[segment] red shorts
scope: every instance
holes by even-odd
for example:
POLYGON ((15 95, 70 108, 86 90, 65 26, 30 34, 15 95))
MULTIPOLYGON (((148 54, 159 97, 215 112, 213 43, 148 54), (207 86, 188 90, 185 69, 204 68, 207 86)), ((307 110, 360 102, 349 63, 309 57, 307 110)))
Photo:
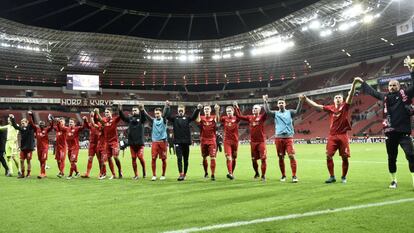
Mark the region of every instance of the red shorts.
POLYGON ((96 154, 97 154, 98 151, 97 144, 90 144, 88 150, 88 156, 91 157, 92 157, 96 154))
POLYGON ((118 157, 119 153, 119 144, 117 143, 113 143, 111 144, 107 144, 106 147, 106 153, 109 159, 110 156, 111 157, 118 157))
POLYGON ((158 141, 156 142, 152 142, 151 150, 152 158, 152 159, 156 159, 158 157, 161 159, 166 159, 167 157, 167 144, 169 143, 162 141, 158 141))
POLYGON ((38 160, 41 162, 43 162, 47 160, 48 154, 48 149, 44 149, 40 150, 37 150, 38 160))
POLYGON ((55 159, 59 161, 65 160, 66 154, 66 150, 57 150, 55 153, 55 159))
POLYGON ((68 150, 68 157, 69 161, 73 162, 77 162, 78 158, 79 150, 79 148, 76 148, 68 150))
POLYGON ((238 144, 238 142, 230 142, 224 141, 224 145, 223 143, 224 148, 225 156, 230 156, 234 158, 237 158, 238 144))
POLYGON ((294 147, 293 144, 293 138, 277 138, 276 137, 275 142, 277 153, 278 156, 285 156, 286 154, 290 155, 294 155, 295 153, 294 147))
POLYGON ((326 152, 327 156, 331 157, 334 156, 335 153, 338 149, 339 151, 339 155, 343 157, 350 157, 349 141, 348 136, 347 134, 340 134, 338 135, 329 135, 328 140, 326 147, 326 152))
POLYGON ((144 145, 130 145, 131 158, 132 157, 134 159, 139 158, 143 158, 144 154, 144 145))
POLYGON ((206 157, 209 156, 213 158, 215 158, 217 153, 217 145, 215 144, 201 144, 201 151, 202 157, 206 157))
POLYGON ((251 147, 251 155, 252 159, 258 160, 259 159, 265 159, 267 158, 266 151, 266 146, 265 142, 252 142, 250 143, 251 147))
POLYGON ((31 160, 32 158, 32 150, 24 150, 20 151, 20 160, 31 160))

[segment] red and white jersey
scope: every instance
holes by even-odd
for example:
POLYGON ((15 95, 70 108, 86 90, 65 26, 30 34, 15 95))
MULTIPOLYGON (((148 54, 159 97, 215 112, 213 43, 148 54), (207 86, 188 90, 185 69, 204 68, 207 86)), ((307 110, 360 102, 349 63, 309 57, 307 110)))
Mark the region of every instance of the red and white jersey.
POLYGON ((202 116, 200 116, 201 119, 199 123, 200 131, 201 144, 216 144, 216 122, 215 120, 216 116, 212 115, 208 116, 210 117, 202 116))
POLYGON ((266 138, 264 130, 264 125, 267 118, 267 114, 265 113, 257 115, 258 116, 252 115, 247 115, 245 116, 241 115, 240 109, 236 108, 235 107, 235 112, 236 116, 242 120, 248 121, 249 122, 250 136, 250 141, 255 143, 260 142, 265 142, 266 138))
POLYGON ((223 126, 224 130, 224 142, 231 142, 238 143, 238 136, 239 138, 238 132, 240 119, 235 116, 230 117, 226 115, 221 117, 220 120, 223 126))
POLYGON ((88 123, 84 126, 89 129, 89 144, 92 145, 97 145, 98 143, 100 133, 101 133, 99 129, 95 127, 94 127, 92 123, 88 123))
POLYGON ((29 124, 34 128, 36 140, 37 148, 38 151, 43 150, 48 150, 49 146, 49 141, 48 134, 53 128, 53 124, 49 125, 50 126, 43 128, 38 127, 40 126, 35 125, 31 117, 29 117, 29 124))
POLYGON ((120 121, 120 117, 118 116, 114 116, 116 117, 108 118, 103 118, 104 123, 104 127, 103 129, 106 141, 106 143, 111 144, 118 143, 118 137, 117 126, 120 121))
POLYGON ((350 105, 346 103, 343 104, 337 108, 333 105, 323 106, 323 110, 329 113, 330 119, 330 129, 329 134, 332 135, 344 134, 349 130, 351 130, 351 125, 349 119, 349 113, 350 105))
POLYGON ((81 129, 83 129, 84 128, 80 126, 77 126, 73 127, 67 127, 66 133, 66 137, 68 148, 68 150, 78 149, 80 148, 79 143, 79 133, 81 129))
POLYGON ((63 128, 59 128, 57 125, 53 126, 53 127, 56 132, 56 151, 59 151, 66 150, 66 132, 63 128))

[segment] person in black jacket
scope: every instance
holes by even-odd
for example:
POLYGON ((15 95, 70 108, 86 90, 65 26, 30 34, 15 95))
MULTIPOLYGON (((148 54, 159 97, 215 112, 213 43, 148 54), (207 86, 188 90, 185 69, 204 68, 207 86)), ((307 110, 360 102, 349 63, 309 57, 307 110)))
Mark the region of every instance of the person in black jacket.
POLYGON ((9 168, 6 161, 4 157, 5 152, 5 148, 7 136, 7 131, 0 131, 0 161, 5 170, 5 175, 7 176, 11 176, 9 169, 9 168))
POLYGON ((185 116, 185 105, 178 105, 178 114, 174 116, 171 115, 170 103, 166 100, 166 117, 168 121, 172 122, 173 126, 174 137, 175 151, 176 152, 178 169, 180 174, 177 180, 180 181, 184 181, 188 170, 188 164, 190 145, 192 144, 190 128, 190 123, 196 120, 203 105, 199 104, 196 109, 193 113, 191 117, 185 116), (184 170, 182 163, 184 157, 184 170))
POLYGON ((15 129, 19 130, 21 135, 20 148, 20 157, 21 171, 21 175, 18 176, 18 178, 25 178, 23 177, 29 178, 31 173, 31 163, 32 153, 34 149, 35 143, 34 128, 31 126, 26 118, 21 119, 21 125, 19 126, 15 123, 14 115, 10 114, 9 116, 11 120, 12 125, 15 129), (27 162, 27 173, 25 177, 25 168, 24 163, 25 159, 27 162))
POLYGON ((360 78, 355 78, 355 81, 362 83, 362 88, 365 93, 370 95, 383 102, 383 112, 384 116, 383 123, 384 132, 386 137, 385 143, 388 156, 388 167, 392 180, 389 188, 397 189, 397 181, 396 174, 397 168, 396 163, 398 152, 398 146, 401 145, 409 164, 409 169, 412 174, 413 182, 413 188, 414 186, 414 149, 411 137, 411 116, 414 112, 411 106, 411 102, 414 95, 414 71, 413 67, 409 66, 412 84, 408 89, 404 90, 400 88, 400 83, 396 80, 390 80, 388 86, 388 93, 381 93, 375 90, 360 78))
POLYGON ((128 123, 128 146, 129 144, 132 160, 132 164, 135 176, 132 178, 136 180, 140 177, 138 176, 137 163, 137 158, 138 158, 142 167, 143 177, 144 178, 146 177, 146 173, 144 155, 144 146, 145 148, 144 139, 144 124, 147 119, 142 105, 133 107, 132 110, 132 115, 128 116, 125 116, 122 109, 122 105, 118 105, 120 118, 125 122, 128 123))

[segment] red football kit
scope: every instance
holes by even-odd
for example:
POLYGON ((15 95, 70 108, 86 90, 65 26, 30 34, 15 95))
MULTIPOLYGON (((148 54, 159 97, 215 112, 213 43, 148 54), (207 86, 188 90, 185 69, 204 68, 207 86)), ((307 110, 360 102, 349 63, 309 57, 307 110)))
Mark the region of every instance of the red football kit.
POLYGON ((266 152, 266 145, 265 140, 264 125, 267 118, 267 114, 265 113, 256 115, 245 115, 247 116, 242 115, 239 108, 235 108, 235 113, 237 117, 241 119, 249 122, 250 135, 251 155, 252 159, 253 167, 255 171, 255 178, 259 176, 258 169, 258 165, 257 160, 261 159, 261 164, 262 178, 265 178, 266 171, 267 167, 267 163, 266 161, 267 157, 266 152))
POLYGON ((40 163, 40 176, 46 176, 46 168, 45 170, 46 165, 46 161, 48 156, 49 142, 48 134, 53 128, 53 123, 47 127, 43 128, 38 127, 40 126, 35 125, 32 119, 32 117, 29 117, 29 124, 34 128, 36 140, 37 148, 38 159, 40 163))
POLYGON ((346 177, 348 171, 349 165, 348 157, 350 157, 349 140, 347 133, 347 131, 351 130, 351 125, 349 119, 349 112, 350 106, 348 103, 344 103, 337 108, 333 105, 324 106, 323 110, 329 113, 330 121, 330 128, 327 145, 326 146, 326 153, 328 157, 327 162, 327 166, 331 177, 334 176, 334 163, 332 158, 337 150, 339 150, 339 155, 343 158, 342 167, 342 177, 346 177))
POLYGON ((229 174, 233 174, 236 165, 236 161, 238 149, 239 140, 238 137, 239 137, 238 132, 240 119, 235 116, 230 116, 221 116, 220 121, 223 126, 224 132, 224 143, 223 143, 225 155, 227 159, 227 167, 229 174))

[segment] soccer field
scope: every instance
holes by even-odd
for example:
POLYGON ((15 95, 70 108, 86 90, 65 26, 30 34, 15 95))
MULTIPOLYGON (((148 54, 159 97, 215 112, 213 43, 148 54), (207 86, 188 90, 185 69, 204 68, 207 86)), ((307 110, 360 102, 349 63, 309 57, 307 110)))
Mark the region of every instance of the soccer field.
MULTIPOLYGON (((191 150, 188 178, 185 182, 176 182, 178 174, 174 155, 168 156, 167 180, 151 182, 150 150, 146 148, 147 179, 132 180, 131 160, 128 151, 121 157, 125 178, 120 180, 96 180, 98 162, 95 159, 91 179, 57 179, 57 169, 53 156, 49 155, 48 179, 39 180, 35 178, 39 170, 37 155, 33 157, 32 179, 19 179, 0 176, 0 204, 2 225, 0 232, 160 232, 204 227, 208 226, 296 214, 288 219, 276 218, 269 222, 237 226, 237 223, 228 228, 222 228, 211 230, 217 232, 412 232, 414 228, 412 213, 414 209, 414 199, 405 202, 380 206, 359 206, 361 205, 413 198, 414 192, 405 156, 400 152, 398 167, 398 190, 388 190, 389 178, 384 144, 352 144, 350 167, 347 184, 324 184, 328 174, 326 167, 324 145, 296 145, 299 183, 291 183, 289 161, 286 159, 288 181, 284 183, 279 181, 280 173, 277 162, 274 145, 268 145, 268 158, 267 181, 253 180, 253 174, 248 146, 241 146, 235 174, 236 179, 232 181, 225 178, 226 172, 225 160, 222 152, 218 154, 216 181, 205 180, 198 146, 191 150), (334 213, 325 212, 303 216, 299 214, 360 205, 354 210, 341 209, 334 213)), ((85 170, 87 158, 85 149, 80 153, 78 165, 82 174, 85 170)), ((341 178, 341 157, 335 156, 336 177, 341 178)), ((159 172, 161 165, 160 160, 157 166, 159 172)), ((66 174, 69 168, 67 164, 66 174)))

